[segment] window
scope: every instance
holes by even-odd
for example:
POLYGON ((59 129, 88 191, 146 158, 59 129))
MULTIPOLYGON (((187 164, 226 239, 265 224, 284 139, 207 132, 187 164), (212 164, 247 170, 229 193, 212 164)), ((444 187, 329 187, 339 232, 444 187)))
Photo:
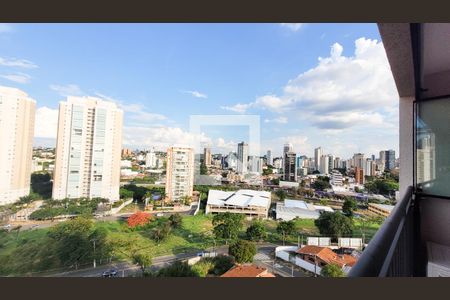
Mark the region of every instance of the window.
POLYGON ((426 100, 417 103, 416 138, 416 185, 421 192, 431 195, 450 197, 450 124, 449 120, 450 112, 450 98, 443 98, 445 99, 426 100))

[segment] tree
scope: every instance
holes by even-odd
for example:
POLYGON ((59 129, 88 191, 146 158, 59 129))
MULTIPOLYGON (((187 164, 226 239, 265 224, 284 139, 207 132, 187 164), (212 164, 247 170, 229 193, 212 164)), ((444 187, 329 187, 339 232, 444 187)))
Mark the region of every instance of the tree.
POLYGON ((229 269, 235 265, 235 260, 233 256, 223 255, 219 255, 213 258, 214 263, 214 267, 212 271, 215 275, 221 275, 228 271, 229 269))
POLYGON ((133 198, 134 192, 121 187, 119 191, 120 197, 120 199, 128 199, 133 198))
POLYGON ((226 243, 230 240, 236 239, 243 225, 243 220, 244 216, 240 214, 234 214, 228 212, 224 213, 220 213, 214 216, 212 223, 214 227, 213 232, 217 239, 225 239, 226 243))
POLYGON ((316 190, 322 191, 326 189, 331 188, 330 182, 322 178, 324 177, 320 177, 316 179, 312 185, 312 187, 316 190))
POLYGON ((181 203, 183 203, 185 205, 190 205, 192 201, 192 197, 190 196, 184 195, 186 196, 182 196, 180 199, 181 203))
POLYGON ((177 261, 170 266, 160 269, 157 275, 159 277, 198 277, 198 274, 192 270, 191 266, 186 262, 177 261))
POLYGON ((146 268, 151 265, 152 261, 152 259, 151 255, 147 252, 139 251, 141 252, 136 252, 132 254, 132 262, 140 267, 143 276, 144 276, 146 268))
POLYGON ((144 226, 148 224, 151 219, 151 215, 147 213, 145 213, 141 211, 137 211, 137 212, 131 215, 127 220, 128 227, 133 228, 144 226))
POLYGON ((207 175, 208 173, 208 169, 205 162, 204 163, 203 159, 200 165, 200 174, 203 175, 207 175))
POLYGON ((52 189, 53 183, 52 183, 50 174, 46 173, 32 173, 31 176, 31 188, 32 192, 40 195, 43 199, 47 199, 51 198, 52 193, 52 189))
POLYGON ((56 243, 56 252, 63 265, 69 266, 73 265, 76 269, 81 262, 90 260, 93 255, 93 246, 90 240, 90 236, 93 226, 93 222, 85 218, 79 217, 59 224, 54 227, 48 232, 48 236, 56 243))
POLYGON ((248 239, 252 241, 260 241, 265 239, 267 235, 266 229, 262 223, 263 222, 257 221, 254 222, 254 223, 247 228, 246 233, 248 239))
POLYGON ((176 213, 176 214, 171 215, 168 219, 171 227, 173 228, 177 228, 181 227, 182 222, 182 218, 180 214, 176 213))
POLYGON ((357 208, 357 204, 355 199, 351 198, 346 198, 343 205, 342 210, 345 216, 349 217, 353 217, 354 213, 354 212, 357 208))
POLYGON ((290 220, 292 221, 280 221, 277 226, 276 231, 280 234, 282 235, 283 243, 283 245, 285 241, 287 236, 292 235, 295 231, 295 225, 294 221, 290 220))
POLYGON ((159 244, 162 240, 166 239, 169 235, 171 230, 171 227, 169 222, 165 222, 161 224, 156 228, 154 229, 153 230, 151 234, 152 239, 154 240, 159 244))
POLYGON ((263 175, 266 176, 272 174, 273 174, 273 168, 267 167, 269 168, 263 169, 263 175))
POLYGON ((232 255, 235 259, 237 263, 249 263, 253 262, 253 258, 256 254, 256 247, 254 243, 249 241, 244 240, 240 240, 230 246, 229 249, 229 254, 232 255))
POLYGON ((341 237, 345 235, 351 235, 353 231, 353 223, 352 219, 346 216, 339 212, 323 212, 319 217, 319 218, 314 221, 315 225, 318 227, 319 231, 322 235, 330 235, 335 238, 341 237))
POLYGON ((278 197, 280 201, 284 201, 287 195, 285 191, 282 189, 278 189, 275 193, 277 197, 278 197))
POLYGON ((345 273, 343 271, 338 265, 334 264, 328 264, 321 268, 321 276, 326 277, 345 277, 345 273))

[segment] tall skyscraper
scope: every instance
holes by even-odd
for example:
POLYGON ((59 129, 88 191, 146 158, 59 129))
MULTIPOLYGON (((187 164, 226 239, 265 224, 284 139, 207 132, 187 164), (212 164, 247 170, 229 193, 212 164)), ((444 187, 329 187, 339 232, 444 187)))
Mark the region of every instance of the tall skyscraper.
POLYGON ((283 156, 284 158, 284 154, 288 153, 289 152, 293 152, 293 147, 292 143, 287 142, 287 143, 284 144, 283 149, 283 156))
POLYGON ((322 174, 328 174, 329 172, 329 163, 330 157, 327 155, 322 155, 320 158, 320 163, 319 168, 320 166, 319 172, 322 174))
POLYGON ((268 150, 267 153, 267 164, 272 166, 273 164, 273 159, 271 150, 268 150))
POLYGON ((355 153, 353 157, 353 166, 362 169, 366 168, 365 167, 365 163, 364 154, 360 153, 355 153))
POLYGON ((395 151, 393 150, 382 150, 384 151, 380 151, 380 160, 384 165, 384 169, 387 170, 391 170, 395 168, 395 151))
POLYGON ((315 169, 320 171, 321 159, 323 152, 321 147, 319 147, 314 150, 315 167, 315 169))
POLYGON ((364 184, 364 171, 363 169, 359 167, 355 167, 355 182, 358 184, 364 184))
POLYGON ((249 156, 249 172, 256 174, 261 174, 262 172, 262 163, 263 163, 262 159, 258 156, 249 156))
POLYGON ((293 182, 297 181, 296 161, 296 153, 294 152, 286 152, 284 158, 284 180, 287 181, 293 181, 293 182))
POLYGON ((189 147, 174 146, 176 147, 170 147, 167 152, 166 175, 166 180, 165 191, 168 201, 179 201, 184 196, 192 197, 194 181, 194 149, 189 147))
POLYGON ((329 159, 328 164, 328 169, 330 173, 334 168, 335 158, 335 156, 331 154, 330 154, 328 155, 329 159))
POLYGON ((248 155, 249 151, 247 143, 242 142, 238 144, 237 155, 238 160, 237 163, 237 173, 242 174, 246 174, 248 171, 248 155))
POLYGON ((205 148, 204 149, 204 162, 206 166, 211 166, 211 148, 207 147, 205 148))
POLYGON ((68 97, 66 102, 60 102, 59 109, 55 169, 53 179, 53 198, 57 199, 86 197, 91 198, 101 197, 114 201, 119 200, 120 177, 123 113, 116 104, 93 97, 68 97))
POLYGON ((0 86, 0 205, 8 204, 17 201, 20 197, 28 195, 30 191, 30 178, 32 162, 32 147, 34 131, 36 104, 35 100, 31 99, 26 93, 18 89, 14 88, 0 86))

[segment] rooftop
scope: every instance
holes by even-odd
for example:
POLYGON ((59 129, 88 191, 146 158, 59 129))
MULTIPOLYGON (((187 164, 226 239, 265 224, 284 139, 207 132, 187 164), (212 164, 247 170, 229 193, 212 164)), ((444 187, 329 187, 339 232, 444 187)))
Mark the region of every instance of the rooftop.
POLYGON ((243 190, 232 191, 209 190, 207 204, 210 205, 217 205, 222 206, 226 205, 243 207, 247 207, 251 206, 255 207, 262 207, 266 208, 270 205, 271 197, 271 192, 250 190, 242 189, 243 190))
POLYGON ((310 245, 307 245, 296 251, 298 252, 296 253, 310 255, 315 255, 322 260, 329 264, 336 264, 340 267, 347 266, 353 266, 357 262, 357 258, 351 255, 345 254, 340 255, 333 252, 330 248, 310 245))
POLYGON ((252 264, 250 265, 237 265, 232 268, 221 276, 222 277, 274 277, 276 276, 266 270, 268 269, 267 268, 261 267, 252 264))

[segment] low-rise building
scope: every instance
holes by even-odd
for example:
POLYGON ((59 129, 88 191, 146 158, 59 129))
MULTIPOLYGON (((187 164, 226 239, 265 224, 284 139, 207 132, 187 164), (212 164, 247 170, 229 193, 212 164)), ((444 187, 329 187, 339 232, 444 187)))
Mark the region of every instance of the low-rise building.
POLYGON ((390 214, 394 207, 393 205, 380 204, 374 203, 369 203, 368 206, 368 210, 378 215, 386 217, 390 214))
POLYGON ((298 200, 285 199, 284 203, 277 203, 276 208, 276 218, 286 221, 292 220, 296 218, 305 219, 319 219, 320 213, 324 211, 333 212, 333 209, 327 206, 323 206, 315 205, 308 203, 304 201, 298 200))
POLYGON ((223 277, 253 277, 251 278, 268 277, 272 278, 276 276, 268 271, 267 268, 262 267, 251 264, 247 265, 237 265, 233 267, 222 275, 220 276, 223 277))
POLYGON ((229 191, 213 190, 209 190, 205 214, 214 213, 222 213, 227 212, 244 214, 250 217, 260 217, 267 218, 271 200, 271 193, 264 191, 248 190, 244 189, 236 191, 229 191))

